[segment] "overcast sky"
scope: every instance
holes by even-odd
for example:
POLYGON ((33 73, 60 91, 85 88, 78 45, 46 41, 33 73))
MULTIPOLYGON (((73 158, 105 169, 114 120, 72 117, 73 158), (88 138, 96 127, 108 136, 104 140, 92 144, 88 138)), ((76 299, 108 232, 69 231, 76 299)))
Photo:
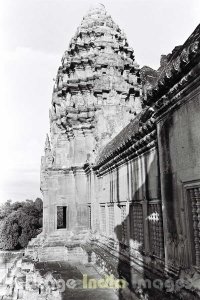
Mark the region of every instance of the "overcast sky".
MULTIPOLYGON (((50 105, 53 83, 61 57, 68 45, 71 38, 80 24, 83 16, 95 1, 81 0, 0 0, 0 64, 0 78, 1 82, 0 97, 1 104, 0 113, 0 139, 1 143, 0 152, 0 202, 10 199, 15 200, 35 199, 36 197, 41 196, 39 188, 40 166, 40 160, 44 147, 45 136, 49 129, 48 110, 50 105)), ((104 4, 116 23, 125 31, 130 45, 134 48, 136 60, 140 66, 148 65, 154 68, 158 68, 161 54, 168 54, 175 46, 183 43, 199 23, 200 11, 200 0, 103 0, 99 2, 104 4)))

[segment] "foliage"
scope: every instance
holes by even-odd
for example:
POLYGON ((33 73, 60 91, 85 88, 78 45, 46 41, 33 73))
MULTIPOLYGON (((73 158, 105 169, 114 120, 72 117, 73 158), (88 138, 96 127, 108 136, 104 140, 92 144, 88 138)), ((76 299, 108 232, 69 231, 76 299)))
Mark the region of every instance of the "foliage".
POLYGON ((0 212, 0 220, 1 220, 3 219, 11 213, 13 209, 11 204, 12 202, 11 200, 7 200, 1 207, 0 212))
POLYGON ((13 204, 11 200, 5 201, 7 202, 0 206, 0 249, 9 250, 18 249, 26 247, 30 239, 36 236, 39 232, 42 225, 42 201, 39 197, 34 201, 28 200, 21 202, 14 202, 13 204))

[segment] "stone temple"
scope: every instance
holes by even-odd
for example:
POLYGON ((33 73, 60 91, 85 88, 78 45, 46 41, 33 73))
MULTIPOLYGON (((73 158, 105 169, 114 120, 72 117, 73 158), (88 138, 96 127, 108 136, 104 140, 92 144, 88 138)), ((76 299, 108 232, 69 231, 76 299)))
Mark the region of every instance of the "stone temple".
MULTIPOLYGON (((93 9, 83 18, 81 25, 77 30, 62 58, 62 65, 59 67, 54 87, 50 112, 51 136, 51 144, 48 135, 45 144, 45 155, 42 159, 41 176, 41 188, 44 199, 44 232, 50 233, 62 227, 69 230, 76 229, 91 229, 94 217, 94 213, 99 215, 97 204, 98 191, 95 192, 100 181, 94 169, 102 158, 104 147, 141 112, 142 106, 141 96, 142 90, 139 68, 134 59, 133 49, 129 46, 125 35, 106 12, 104 6, 93 9)), ((98 226, 96 219, 94 227, 98 226)))
MULTIPOLYGON (((50 112, 50 138, 47 134, 45 146, 45 154, 42 158, 41 169, 41 188, 44 206, 43 233, 30 243, 25 256, 33 259, 36 270, 39 263, 51 261, 71 261, 77 259, 84 261, 84 251, 88 252, 88 261, 92 262, 106 274, 114 274, 115 278, 125 278, 129 284, 129 294, 123 294, 120 289, 118 299, 172 299, 200 299, 200 24, 182 45, 175 47, 170 54, 161 56, 161 64, 158 71, 146 66, 140 68, 134 59, 134 51, 129 45, 124 33, 106 11, 102 4, 88 11, 84 17, 62 58, 55 81, 50 112), (153 289, 141 288, 136 278, 147 280, 154 283, 153 289), (88 247, 80 247, 83 240, 88 247), (172 283, 171 288, 166 285, 167 280, 172 283)), ((104 299, 110 299, 108 294, 104 299)))

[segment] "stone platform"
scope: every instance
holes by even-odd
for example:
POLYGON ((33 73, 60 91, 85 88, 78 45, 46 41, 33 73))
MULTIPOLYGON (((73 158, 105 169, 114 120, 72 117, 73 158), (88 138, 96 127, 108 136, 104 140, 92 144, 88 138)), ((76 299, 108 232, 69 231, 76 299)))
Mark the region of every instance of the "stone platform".
MULTIPOLYGON (((141 260, 138 266, 134 262, 134 258, 131 253, 121 249, 115 241, 107 240, 101 236, 96 237, 89 232, 75 232, 77 233, 63 231, 58 233, 56 232, 50 236, 40 235, 29 243, 24 256, 13 271, 8 277, 8 282, 6 294, 3 299, 40 300, 91 299, 117 299, 122 300, 126 299, 135 300, 142 299, 155 300, 180 299, 180 295, 166 292, 164 289, 160 290, 154 286, 146 288, 140 287, 139 280, 149 280, 153 281, 153 273, 147 274, 145 263, 141 260), (115 284, 119 279, 126 283, 123 289, 115 284), (105 286, 105 282, 111 277, 113 283, 109 286, 105 286), (131 281, 135 277, 137 281, 131 281), (98 283, 100 279, 100 287, 98 283), (93 281, 91 284, 90 279, 93 281)), ((158 280, 165 280, 158 274, 154 274, 158 280)), ((195 300, 199 299, 194 296, 189 299, 195 300)))
POLYGON ((26 256, 30 257, 36 261, 59 261, 78 260, 82 261, 86 259, 87 255, 86 251, 80 246, 85 244, 89 241, 90 237, 90 232, 86 230, 80 231, 79 232, 75 231, 74 232, 65 230, 60 230, 55 232, 50 235, 46 236, 43 234, 38 235, 36 238, 32 239, 27 248, 25 252, 26 256))
POLYGON ((9 284, 5 289, 5 293, 3 300, 13 299, 30 300, 41 300, 92 299, 102 300, 106 299, 110 300, 125 299, 139 299, 136 295, 130 292, 128 288, 128 283, 124 281, 125 284, 123 292, 123 298, 121 290, 116 284, 118 277, 112 273, 112 268, 108 268, 108 264, 103 262, 103 257, 97 261, 97 256, 93 250, 93 244, 91 241, 91 233, 87 231, 78 232, 74 233, 65 231, 59 231, 47 237, 42 234, 39 235, 29 243, 24 255, 9 278, 9 284))
MULTIPOLYGON (((64 291, 60 293, 61 294, 54 299, 60 299, 64 300, 71 299, 93 299, 102 300, 100 299, 114 300, 118 299, 117 292, 112 288, 88 288, 88 285, 83 286, 83 276, 87 276, 87 280, 92 279, 98 280, 102 278, 96 270, 93 265, 89 264, 84 264, 80 262, 49 262, 47 263, 36 263, 35 266, 36 270, 40 272, 41 275, 46 276, 43 274, 53 274, 56 278, 55 274, 61 279, 62 279, 65 284, 64 291)), ((56 294, 56 291, 53 293, 56 294)))

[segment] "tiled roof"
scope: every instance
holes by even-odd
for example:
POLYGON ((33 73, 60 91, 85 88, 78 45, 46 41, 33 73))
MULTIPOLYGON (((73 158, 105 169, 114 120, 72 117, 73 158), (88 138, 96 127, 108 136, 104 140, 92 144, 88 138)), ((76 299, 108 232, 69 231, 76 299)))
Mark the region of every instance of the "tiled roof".
POLYGON ((168 62, 160 73, 156 84, 152 89, 148 91, 147 99, 147 103, 151 105, 152 103, 157 101, 161 97, 170 90, 170 88, 180 81, 182 77, 190 71, 200 60, 200 23, 190 36, 182 46, 176 47, 169 58, 168 62))
POLYGON ((139 130, 143 124, 143 120, 142 119, 144 118, 145 114, 148 114, 148 109, 144 110, 133 119, 125 128, 121 130, 121 132, 108 143, 103 149, 97 158, 96 162, 96 166, 97 166, 104 162, 106 158, 112 154, 116 151, 121 147, 122 147, 128 142, 132 142, 139 140, 141 137, 139 133, 139 130))

